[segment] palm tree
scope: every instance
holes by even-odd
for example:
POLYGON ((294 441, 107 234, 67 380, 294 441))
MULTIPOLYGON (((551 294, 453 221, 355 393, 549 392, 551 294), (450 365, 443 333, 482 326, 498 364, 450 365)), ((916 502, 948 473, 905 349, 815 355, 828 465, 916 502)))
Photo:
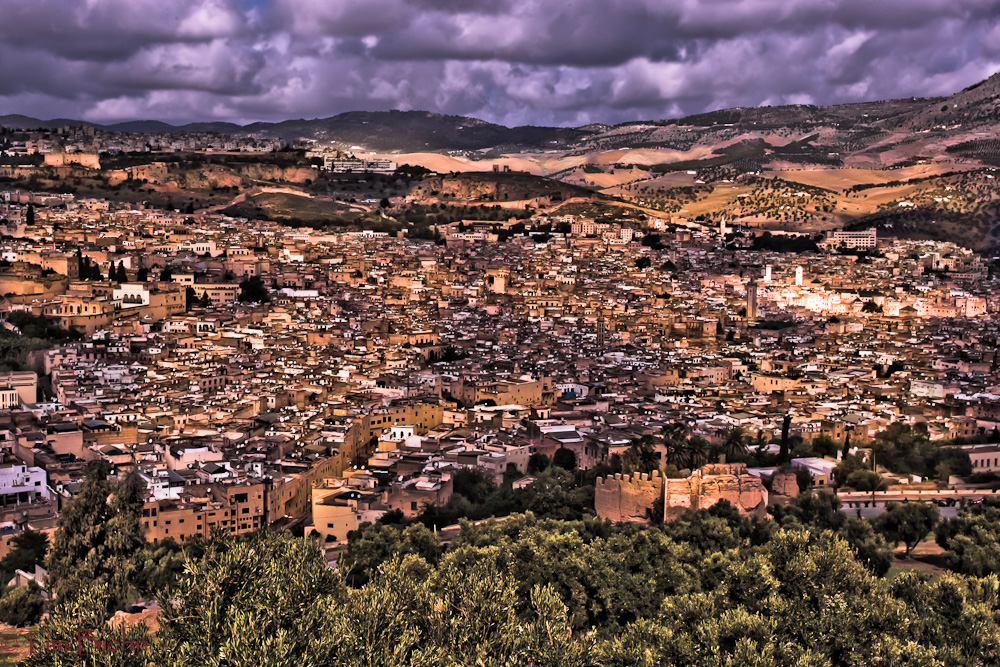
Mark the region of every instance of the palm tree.
POLYGON ((729 461, 747 452, 747 442, 750 436, 742 426, 734 426, 728 433, 719 447, 720 451, 727 456, 726 460, 729 461))
POLYGON ((711 444, 706 440, 699 436, 694 436, 688 439, 684 450, 687 466, 693 470, 707 463, 712 449, 711 444))
POLYGON ((758 453, 763 453, 764 450, 770 442, 770 438, 763 429, 758 431, 757 435, 751 438, 748 444, 749 447, 754 449, 758 453))
POLYGON ((666 453, 665 458, 665 462, 674 465, 679 468, 683 468, 687 460, 685 434, 686 428, 683 424, 677 423, 673 423, 664 426, 661 431, 661 441, 666 453))
POLYGON ((652 436, 644 435, 638 441, 634 441, 622 457, 623 470, 628 473, 638 472, 649 473, 660 468, 660 463, 654 446, 655 440, 652 436))

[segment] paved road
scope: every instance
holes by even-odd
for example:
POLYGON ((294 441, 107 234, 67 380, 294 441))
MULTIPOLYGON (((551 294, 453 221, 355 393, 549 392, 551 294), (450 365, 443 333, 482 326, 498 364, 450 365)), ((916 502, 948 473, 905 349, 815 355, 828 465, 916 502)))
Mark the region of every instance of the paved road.
MULTIPOLYGON (((861 518, 873 518, 885 513, 886 509, 885 505, 880 504, 874 508, 848 509, 844 508, 844 512, 849 516, 858 516, 859 510, 861 518)), ((955 518, 958 514, 958 507, 939 507, 940 518, 955 518)))

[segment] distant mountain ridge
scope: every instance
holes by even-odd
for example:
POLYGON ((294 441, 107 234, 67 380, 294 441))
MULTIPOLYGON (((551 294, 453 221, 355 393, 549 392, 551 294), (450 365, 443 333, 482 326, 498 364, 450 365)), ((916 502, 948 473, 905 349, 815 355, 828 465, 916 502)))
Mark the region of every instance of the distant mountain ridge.
POLYGON ((246 125, 222 122, 200 122, 177 126, 154 120, 131 121, 105 125, 68 119, 43 120, 20 115, 0 116, 0 125, 15 129, 54 129, 69 125, 91 126, 109 131, 147 133, 214 132, 233 135, 260 134, 288 139, 308 138, 360 145, 381 150, 479 150, 487 148, 513 149, 571 142, 595 131, 591 128, 583 129, 527 126, 510 128, 469 117, 451 116, 422 111, 356 112, 344 112, 329 118, 308 120, 298 119, 275 122, 257 122, 246 125))
POLYGON ((949 97, 901 99, 825 106, 791 105, 772 107, 742 107, 712 111, 676 119, 625 122, 613 126, 599 123, 573 128, 535 126, 507 127, 474 118, 418 111, 347 112, 321 119, 292 119, 279 122, 257 122, 246 125, 223 122, 198 122, 178 126, 155 120, 137 120, 105 125, 63 118, 42 120, 21 115, 0 116, 0 126, 21 129, 53 129, 67 125, 88 125, 110 131, 154 133, 215 132, 233 135, 257 134, 289 140, 304 138, 381 151, 428 152, 455 150, 498 154, 530 150, 585 151, 595 149, 662 147, 686 150, 691 143, 710 144, 738 133, 760 133, 773 130, 828 128, 836 133, 835 142, 854 151, 880 141, 879 133, 944 131, 962 125, 964 131, 985 127, 1000 128, 1000 72, 949 97), (691 128, 691 132, 678 132, 669 128, 691 128))

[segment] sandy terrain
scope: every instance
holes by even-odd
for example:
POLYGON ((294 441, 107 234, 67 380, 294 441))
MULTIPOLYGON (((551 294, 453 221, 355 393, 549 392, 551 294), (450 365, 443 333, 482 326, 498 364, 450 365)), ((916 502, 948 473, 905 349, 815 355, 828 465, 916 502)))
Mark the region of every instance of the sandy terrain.
POLYGON ((589 164, 609 165, 616 164, 633 164, 650 165, 710 157, 714 149, 732 142, 726 142, 717 146, 698 146, 686 152, 668 149, 622 149, 564 156, 552 153, 517 154, 494 159, 474 160, 469 158, 431 153, 414 153, 381 155, 398 163, 422 166, 438 173, 480 171, 492 171, 494 164, 500 167, 509 166, 511 170, 528 172, 537 175, 548 175, 589 164))
POLYGON ((902 181, 958 170, 954 165, 943 165, 936 162, 891 170, 857 169, 786 169, 765 171, 764 175, 770 177, 774 176, 786 180, 829 189, 842 190, 859 184, 882 183, 893 181, 902 181))

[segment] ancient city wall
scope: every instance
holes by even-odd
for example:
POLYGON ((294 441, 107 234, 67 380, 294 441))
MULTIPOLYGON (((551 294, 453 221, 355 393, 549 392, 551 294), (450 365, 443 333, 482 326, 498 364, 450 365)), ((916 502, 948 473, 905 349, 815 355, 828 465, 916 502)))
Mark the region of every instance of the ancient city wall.
POLYGON ((708 508, 722 500, 726 500, 744 515, 765 517, 768 500, 768 494, 760 479, 747 473, 745 464, 714 464, 705 466, 697 470, 688 478, 667 480, 665 492, 664 511, 664 520, 668 521, 677 518, 689 509, 695 510, 708 508))
POLYGON ((640 474, 628 475, 618 474, 596 480, 595 501, 595 509, 598 516, 616 522, 626 521, 640 523, 651 523, 651 512, 654 502, 663 497, 664 479, 656 470, 650 474, 640 474))
POLYGON ((664 479, 659 473, 627 475, 618 474, 597 480, 595 490, 595 509, 598 516, 617 522, 651 523, 654 502, 662 498, 664 510, 663 521, 674 520, 688 510, 705 509, 725 499, 741 513, 750 516, 765 517, 768 503, 768 493, 760 479, 747 473, 745 464, 715 464, 702 467, 685 479, 664 479))

